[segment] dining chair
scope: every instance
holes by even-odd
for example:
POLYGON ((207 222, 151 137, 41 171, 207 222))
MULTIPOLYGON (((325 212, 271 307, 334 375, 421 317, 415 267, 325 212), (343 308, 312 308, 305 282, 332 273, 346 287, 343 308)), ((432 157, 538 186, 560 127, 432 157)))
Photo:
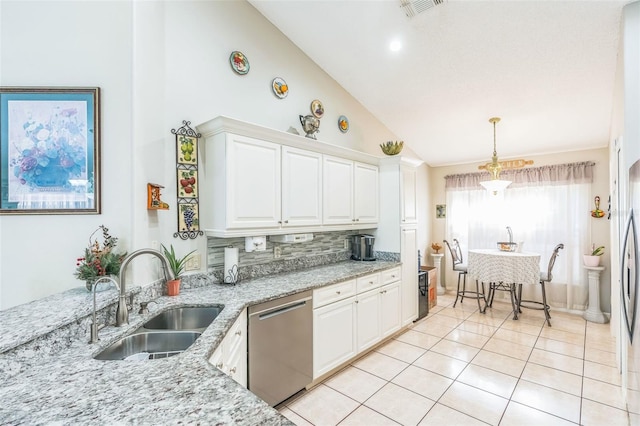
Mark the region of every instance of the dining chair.
POLYGON ((560 250, 564 248, 564 244, 560 242, 554 249, 549 261, 547 271, 541 271, 540 276, 540 281, 542 297, 542 301, 522 300, 522 284, 519 284, 518 293, 518 311, 521 312, 521 307, 531 309, 544 310, 546 321, 551 328, 550 317, 550 307, 547 302, 545 284, 551 282, 553 278, 551 274, 560 250), (526 303, 528 305, 522 305, 522 303, 526 303))
POLYGON ((459 297, 460 297, 462 304, 466 290, 467 265, 464 264, 463 259, 462 251, 459 244, 458 240, 454 238, 453 240, 453 244, 451 244, 446 240, 442 240, 447 246, 451 255, 452 259, 452 270, 458 272, 458 281, 457 285, 456 298, 454 302, 453 307, 455 307, 459 297), (461 277, 463 282, 461 291, 460 287, 461 277))

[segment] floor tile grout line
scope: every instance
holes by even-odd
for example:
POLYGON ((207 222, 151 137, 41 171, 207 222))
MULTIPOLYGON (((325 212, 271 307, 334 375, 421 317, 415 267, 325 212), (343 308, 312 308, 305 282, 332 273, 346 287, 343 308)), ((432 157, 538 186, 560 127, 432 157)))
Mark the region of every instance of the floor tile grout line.
MULTIPOLYGON (((465 362, 465 367, 453 378, 440 375, 441 376, 451 380, 451 384, 444 390, 438 399, 422 418, 421 422, 437 404, 441 404, 450 408, 467 416, 469 415, 458 410, 453 407, 448 406, 439 402, 444 394, 457 382, 458 383, 463 384, 499 397, 508 400, 507 406, 501 416, 500 422, 502 421, 506 412, 506 409, 511 402, 526 405, 512 400, 513 394, 517 385, 521 380, 527 382, 534 383, 540 386, 546 387, 566 394, 575 396, 575 395, 552 387, 532 382, 522 378, 524 370, 529 363, 539 365, 541 365, 530 360, 534 349, 568 357, 580 359, 570 355, 540 348, 536 346, 541 337, 551 340, 558 341, 562 343, 567 343, 561 340, 557 340, 547 336, 542 336, 542 332, 545 328, 544 327, 545 323, 543 323, 533 345, 530 349, 529 355, 525 361, 525 366, 517 379, 516 386, 508 399, 504 397, 493 393, 459 381, 460 376, 469 366, 482 350, 493 352, 485 348, 489 341, 494 337, 498 338, 495 334, 501 329, 516 333, 527 334, 531 335, 531 334, 510 328, 504 327, 504 325, 508 323, 506 317, 500 321, 499 325, 474 322, 472 317, 478 310, 476 309, 472 312, 465 311, 461 309, 463 319, 456 316, 447 315, 446 313, 441 313, 442 317, 451 318, 458 321, 457 325, 442 336, 438 336, 427 333, 420 330, 413 330, 428 335, 438 340, 434 344, 427 348, 407 342, 397 341, 401 343, 404 343, 424 351, 422 355, 409 363, 399 358, 380 352, 377 353, 397 360, 407 364, 406 366, 390 379, 382 378, 368 371, 359 368, 351 364, 346 367, 351 366, 381 379, 385 381, 384 385, 370 396, 362 403, 359 402, 337 390, 332 388, 328 385, 324 385, 336 391, 359 404, 355 409, 345 416, 340 422, 341 424, 347 418, 356 410, 363 405, 380 415, 390 420, 395 422, 395 420, 365 405, 366 401, 375 395, 383 387, 391 383, 414 394, 433 401, 432 399, 419 393, 398 384, 392 382, 397 376, 407 369, 411 365, 423 369, 423 368, 414 364, 418 359, 430 351, 439 355, 448 357, 454 360, 465 362), (461 345, 479 350, 469 361, 459 359, 446 354, 442 354, 436 351, 433 351, 432 348, 444 340, 456 345, 461 345), (480 348, 458 341, 449 339, 446 337, 456 330, 463 331, 488 338, 480 348), (489 335, 477 333, 459 328, 468 321, 483 326, 492 327, 493 332, 489 335)), ((586 360, 588 327, 585 325, 583 331, 584 338, 582 342, 582 351, 583 355, 582 359, 583 363, 582 368, 582 374, 580 402, 580 421, 582 421, 582 403, 584 399, 590 399, 588 398, 584 398, 584 384, 586 365, 586 360)), ((589 378, 589 379, 610 385, 617 386, 615 383, 612 383, 595 378, 589 378)), ((562 417, 538 409, 534 407, 529 407, 532 409, 549 414, 560 419, 567 420, 562 417)), ((589 360, 589 362, 607 367, 611 367, 609 365, 596 361, 589 360)), ((571 372, 548 366, 543 365, 545 368, 550 368, 571 374, 576 374, 571 372)), ((308 420, 287 406, 291 411, 306 421, 308 420)), ((563 329, 562 332, 577 334, 570 330, 563 329)), ((608 404, 604 404, 614 409, 621 410, 619 408, 608 404)), ((445 309, 450 306, 446 306, 437 312, 434 312, 434 315, 445 309)), ((430 370, 425 369, 430 372, 430 373, 439 374, 430 370)), ((602 404, 600 401, 593 401, 593 402, 602 404)), ((602 349, 593 348, 597 351, 602 349)), ((412 327, 407 330, 411 330, 414 328, 412 327)), ((512 357, 512 358, 522 360, 518 358, 512 357)), ((473 415, 469 417, 475 418, 473 415)), ((574 343, 568 343, 570 344, 575 345, 574 343)), ((339 375, 339 372, 334 373, 339 375)), ((501 372, 499 373, 506 374, 501 372)))

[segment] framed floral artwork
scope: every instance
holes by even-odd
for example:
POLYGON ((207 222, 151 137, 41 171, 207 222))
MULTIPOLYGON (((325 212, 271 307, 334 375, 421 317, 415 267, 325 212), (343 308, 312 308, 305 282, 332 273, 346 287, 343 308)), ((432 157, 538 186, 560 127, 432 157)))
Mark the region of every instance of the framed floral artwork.
POLYGON ((0 87, 0 214, 99 214, 101 210, 100 198, 100 88, 46 88, 0 87))

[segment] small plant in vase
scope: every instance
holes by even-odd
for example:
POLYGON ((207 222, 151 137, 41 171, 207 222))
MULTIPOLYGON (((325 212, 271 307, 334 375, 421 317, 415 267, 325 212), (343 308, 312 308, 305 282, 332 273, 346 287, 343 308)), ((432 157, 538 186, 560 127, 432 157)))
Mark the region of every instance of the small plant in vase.
POLYGON ((591 254, 585 255, 583 257, 584 265, 590 267, 595 267, 599 266, 600 261, 600 257, 604 254, 605 247, 601 246, 595 247, 595 244, 593 244, 591 250, 591 254))
POLYGON ((115 248, 118 242, 118 238, 111 236, 108 229, 103 225, 101 225, 90 235, 88 247, 85 248, 83 256, 76 259, 76 270, 74 274, 78 279, 85 281, 87 290, 91 291, 94 284, 99 278, 119 274, 121 263, 128 253, 124 252, 117 252, 115 248), (93 236, 101 230, 101 242, 99 237, 93 236))
POLYGON ((178 258, 172 245, 170 245, 170 249, 167 249, 163 244, 162 246, 163 253, 167 259, 174 277, 174 279, 167 282, 167 294, 170 296, 176 296, 179 294, 181 281, 181 275, 184 269, 189 256, 197 250, 193 250, 181 258, 178 258))

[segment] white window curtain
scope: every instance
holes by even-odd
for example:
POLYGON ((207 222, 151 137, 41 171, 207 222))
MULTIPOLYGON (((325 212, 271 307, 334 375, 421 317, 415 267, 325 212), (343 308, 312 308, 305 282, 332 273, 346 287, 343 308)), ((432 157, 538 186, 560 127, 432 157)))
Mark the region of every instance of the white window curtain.
MULTIPOLYGON (((553 282, 546 287, 548 303, 553 307, 569 310, 585 310, 588 300, 588 283, 582 263, 582 256, 591 245, 589 228, 590 192, 594 162, 583 162, 501 172, 501 178, 514 182, 501 194, 493 195, 480 186, 479 182, 488 178, 487 173, 476 173, 446 176, 446 200, 447 206, 446 239, 457 238, 464 252, 477 248, 496 248, 497 241, 508 241, 507 225, 512 228, 514 242, 522 243, 523 251, 534 252, 541 254, 540 269, 546 272, 549 259, 555 246, 560 243, 564 244, 553 270, 553 282)), ((541 300, 539 286, 523 286, 523 299, 541 300)))

